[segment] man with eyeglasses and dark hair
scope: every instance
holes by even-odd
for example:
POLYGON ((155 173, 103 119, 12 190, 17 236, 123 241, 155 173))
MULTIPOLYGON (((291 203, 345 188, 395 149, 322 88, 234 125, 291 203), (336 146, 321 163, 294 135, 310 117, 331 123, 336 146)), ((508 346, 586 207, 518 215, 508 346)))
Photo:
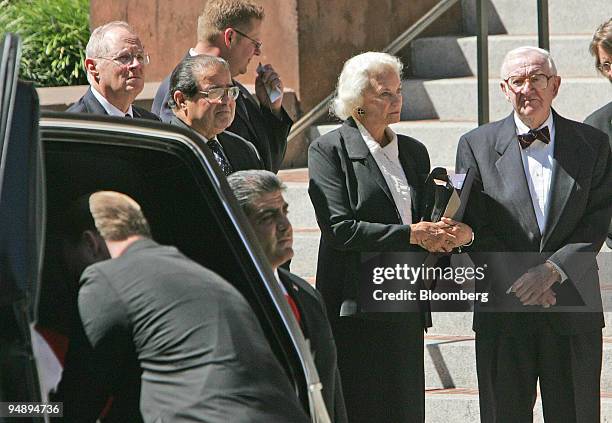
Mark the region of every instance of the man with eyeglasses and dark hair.
POLYGON ((67 109, 68 112, 98 114, 131 118, 137 118, 159 120, 157 116, 143 109, 133 105, 134 100, 142 92, 144 85, 144 71, 149 59, 138 36, 130 25, 122 21, 114 21, 96 28, 92 33, 86 48, 86 57, 84 63, 90 87, 85 95, 67 109))
POLYGON ((171 96, 169 104, 175 114, 169 123, 177 126, 193 130, 204 138, 222 171, 226 176, 238 170, 261 169, 262 164, 254 145, 238 135, 225 130, 234 120, 236 105, 236 99, 239 94, 239 88, 234 85, 231 78, 229 64, 222 58, 204 55, 185 57, 172 72, 170 80, 170 90, 171 96))
MULTIPOLYGON (((589 49, 591 54, 596 58, 595 65, 599 72, 612 83, 612 18, 601 24, 594 33, 589 49)), ((585 119, 585 123, 597 128, 607 133, 612 144, 612 101, 611 101, 594 112, 585 119)), ((608 232, 606 243, 609 248, 612 248, 612 222, 611 220, 608 232)))
MULTIPOLYGON (((513 303, 512 312, 493 307, 476 307, 474 321, 481 422, 531 422, 539 382, 545 422, 596 422, 600 420, 600 378, 602 358, 602 328, 604 323, 596 255, 604 242, 612 210, 612 157, 607 136, 591 126, 564 118, 551 108, 561 84, 553 59, 548 51, 534 47, 519 47, 505 55, 501 69, 501 90, 514 109, 506 118, 482 126, 462 136, 458 144, 456 170, 462 173, 471 168, 475 178, 464 221, 474 229, 474 243, 466 250, 489 254, 487 277, 475 287, 489 290, 491 304, 513 303)), ((476 254, 472 257, 477 264, 487 266, 487 262, 476 254)))
MULTIPOLYGON (((260 56, 262 47, 261 36, 264 11, 262 7, 251 0, 208 0, 198 20, 197 33, 197 44, 189 50, 187 57, 202 54, 220 57, 228 61, 232 79, 246 73, 248 65, 254 56, 260 56)), ((258 67, 255 82, 256 97, 252 96, 244 86, 233 79, 233 84, 239 88, 239 94, 236 100, 236 117, 228 129, 254 144, 258 151, 265 169, 277 173, 285 155, 288 134, 293 122, 282 106, 284 86, 279 76, 269 63, 258 67)), ((169 76, 160 85, 155 97, 151 111, 159 116, 163 122, 171 121, 173 114, 168 102, 171 98, 169 76)))

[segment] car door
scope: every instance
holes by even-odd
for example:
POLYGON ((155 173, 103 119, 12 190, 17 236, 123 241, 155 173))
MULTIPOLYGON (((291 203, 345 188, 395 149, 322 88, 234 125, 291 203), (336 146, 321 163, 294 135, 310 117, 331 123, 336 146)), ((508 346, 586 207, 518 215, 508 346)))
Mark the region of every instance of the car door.
MULTIPOLYGON (((32 326, 36 319, 36 314, 43 245, 44 219, 42 181, 42 159, 38 137, 38 100, 33 86, 16 80, 20 55, 19 39, 10 33, 3 39, 0 48, 0 237, 0 402, 10 402, 21 401, 36 402, 44 399, 41 393, 36 366, 32 350, 32 326)), ((0 421, 9 410, 0 409, 0 421)), ((44 418, 32 418, 32 421, 44 421, 44 418)))
POLYGON ((225 277, 243 294, 255 312, 274 353, 284 368, 298 396, 314 422, 328 422, 329 418, 320 392, 321 387, 312 357, 300 330, 252 232, 224 177, 214 165, 214 159, 199 137, 190 132, 159 123, 103 117, 47 113, 39 123, 37 97, 32 87, 17 81, 19 43, 15 36, 6 36, 2 51, 2 105, 0 191, 0 327, 0 361, 0 397, 0 401, 39 401, 43 398, 32 352, 30 328, 37 321, 61 329, 63 307, 70 306, 69 292, 64 271, 58 264, 57 231, 65 223, 63 211, 70 201, 87 192, 102 189, 112 189, 125 192, 141 203, 150 222, 154 237, 161 243, 175 245, 191 258, 225 277))
POLYGON ((220 274, 241 292, 253 309, 275 354, 283 366, 306 410, 310 410, 313 421, 329 421, 319 390, 320 386, 312 358, 298 325, 278 285, 249 225, 224 177, 220 172, 202 138, 190 131, 151 121, 49 112, 43 114, 40 123, 45 162, 45 176, 47 191, 48 240, 41 309, 41 320, 52 319, 56 311, 71 305, 58 303, 61 298, 70 298, 68 294, 58 295, 58 291, 70 289, 54 283, 66 279, 52 266, 57 228, 62 228, 62 212, 71 201, 86 193, 102 189, 110 189, 124 192, 140 203, 152 229, 154 239, 163 244, 174 245, 192 259, 220 274))

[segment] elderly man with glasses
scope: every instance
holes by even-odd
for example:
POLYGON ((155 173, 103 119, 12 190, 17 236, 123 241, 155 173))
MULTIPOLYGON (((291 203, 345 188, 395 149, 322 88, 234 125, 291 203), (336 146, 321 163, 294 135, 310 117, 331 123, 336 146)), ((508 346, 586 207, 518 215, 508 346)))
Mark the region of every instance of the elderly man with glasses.
POLYGON ((509 51, 501 67, 501 90, 514 109, 506 118, 482 126, 462 136, 458 146, 456 170, 461 173, 470 168, 476 176, 464 222, 474 229, 474 241, 469 251, 482 252, 472 257, 477 264, 487 266, 486 276, 475 288, 490 290, 490 305, 475 308, 474 324, 481 422, 531 422, 539 383, 545 422, 596 422, 600 420, 600 378, 602 358, 602 329, 604 322, 596 256, 604 241, 612 210, 612 160, 608 136, 591 126, 564 118, 551 108, 562 81, 549 52, 535 47, 522 47, 509 51))
POLYGON ((232 83, 229 64, 222 58, 204 55, 185 57, 173 71, 170 78, 170 89, 171 97, 169 104, 175 115, 169 123, 177 126, 193 130, 204 138, 221 170, 226 176, 238 170, 261 169, 262 164, 254 145, 237 135, 225 130, 234 120, 236 105, 236 99, 239 94, 239 88, 232 83))
MULTIPOLYGON (((260 56, 262 47, 261 37, 264 14, 263 8, 251 0, 209 0, 204 7, 197 26, 197 44, 189 50, 187 57, 202 54, 220 57, 228 61, 232 79, 245 74, 248 66, 254 56, 260 56)), ((236 118, 228 129, 254 144, 266 169, 277 173, 283 160, 287 145, 287 136, 293 122, 282 106, 284 86, 279 76, 270 64, 257 66, 257 76, 255 80, 255 96, 251 95, 247 89, 235 80, 233 82, 240 90, 236 102, 236 118)), ((159 86, 151 111, 159 116, 166 123, 174 117, 168 103, 171 98, 169 76, 159 86)))
POLYGON ((66 110, 69 112, 98 114, 131 118, 158 120, 157 116, 143 109, 133 105, 134 100, 142 92, 144 85, 144 72, 149 59, 137 34, 125 21, 113 21, 97 28, 92 33, 86 48, 86 58, 84 63, 90 87, 84 96, 66 110))

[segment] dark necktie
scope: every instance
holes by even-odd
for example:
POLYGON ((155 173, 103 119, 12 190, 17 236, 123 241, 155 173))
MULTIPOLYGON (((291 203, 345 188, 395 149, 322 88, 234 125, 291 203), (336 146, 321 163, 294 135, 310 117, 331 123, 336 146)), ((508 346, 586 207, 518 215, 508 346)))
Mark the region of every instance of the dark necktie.
POLYGON ((221 146, 217 139, 213 137, 213 139, 207 141, 207 144, 213 153, 213 154, 223 173, 227 176, 233 172, 232 168, 230 164, 223 153, 221 146))
POLYGON ((126 118, 130 118, 131 120, 132 116, 128 113, 126 113, 125 116, 126 118))
POLYGON ((520 145, 522 149, 528 148, 534 141, 539 140, 547 145, 550 141, 550 135, 549 130, 547 126, 546 126, 538 130, 531 130, 525 134, 518 135, 518 140, 520 145))

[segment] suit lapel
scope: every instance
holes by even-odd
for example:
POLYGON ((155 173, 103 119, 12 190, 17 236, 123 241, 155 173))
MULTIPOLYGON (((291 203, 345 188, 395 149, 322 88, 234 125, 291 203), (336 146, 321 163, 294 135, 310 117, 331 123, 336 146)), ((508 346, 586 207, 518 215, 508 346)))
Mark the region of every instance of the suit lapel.
POLYGON ((503 192, 499 193, 502 198, 509 198, 517 212, 515 215, 519 216, 519 222, 524 229, 526 233, 535 235, 539 240, 541 237, 530 193, 521 155, 520 148, 517 138, 513 114, 511 114, 503 123, 495 147, 500 156, 495 165, 500 175, 500 182, 503 192))
POLYGON ((92 91, 93 88, 89 87, 83 99, 87 109, 88 113, 97 114, 107 115, 107 112, 94 95, 92 91))
POLYGON ((345 146, 349 157, 352 161, 358 161, 364 163, 368 170, 372 178, 375 182, 385 194, 395 209, 400 222, 402 220, 398 211, 388 186, 374 158, 370 152, 357 127, 353 119, 349 118, 341 128, 342 136, 345 142, 345 146))
POLYGON ((421 187, 419 181, 419 177, 417 173, 417 166, 413 156, 411 155, 407 146, 400 142, 399 137, 398 138, 399 158, 406 177, 407 181, 410 186, 412 219, 413 223, 419 222, 420 216, 420 205, 419 203, 420 199, 418 193, 421 187))
POLYGON ((581 137, 574 136, 573 128, 567 120, 559 116, 553 111, 555 131, 553 168, 548 205, 547 220, 543 237, 541 243, 541 250, 544 250, 545 246, 558 223, 561 215, 567 204, 576 182, 576 178, 580 169, 580 164, 578 159, 580 146, 578 143, 581 137))
POLYGON ((259 112, 257 109, 258 107, 252 99, 250 92, 244 86, 238 82, 234 80, 233 82, 235 86, 239 87, 240 91, 239 96, 237 100, 236 114, 240 117, 254 137, 258 139, 262 139, 260 135, 250 118, 253 113, 259 112))
POLYGON ((294 281, 289 272, 282 268, 278 268, 279 279, 285 288, 288 294, 294 301, 300 313, 301 327, 305 337, 309 338, 309 330, 312 326, 312 322, 310 320, 310 314, 306 311, 311 308, 308 304, 310 294, 300 287, 298 283, 294 281))

